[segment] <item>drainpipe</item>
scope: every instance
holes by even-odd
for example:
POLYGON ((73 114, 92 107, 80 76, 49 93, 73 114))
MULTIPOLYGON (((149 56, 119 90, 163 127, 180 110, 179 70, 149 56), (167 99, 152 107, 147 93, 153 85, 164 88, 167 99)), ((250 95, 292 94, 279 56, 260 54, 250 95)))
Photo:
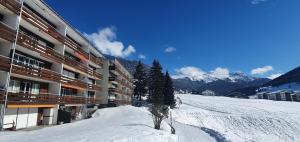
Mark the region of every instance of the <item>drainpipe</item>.
POLYGON ((17 42, 18 37, 19 29, 20 22, 22 18, 21 19, 23 9, 23 5, 25 0, 21 0, 21 5, 20 12, 16 25, 17 23, 16 28, 16 33, 15 40, 12 46, 13 50, 11 61, 10 69, 6 82, 5 89, 6 87, 5 91, 6 89, 5 95, 5 99, 4 106, 2 108, 0 116, 1 117, 0 120, 1 121, 0 126, 0 131, 1 131, 5 130, 3 129, 4 117, 6 109, 8 96, 8 91, 7 89, 9 85, 11 73, 12 71, 12 66, 15 53, 15 50, 17 42))

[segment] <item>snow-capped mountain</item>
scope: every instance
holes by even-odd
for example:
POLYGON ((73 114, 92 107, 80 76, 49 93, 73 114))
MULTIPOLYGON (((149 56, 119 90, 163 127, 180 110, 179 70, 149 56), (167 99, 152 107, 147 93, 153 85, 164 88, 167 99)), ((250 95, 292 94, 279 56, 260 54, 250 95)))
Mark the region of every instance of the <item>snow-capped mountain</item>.
POLYGON ((199 94, 201 94, 203 91, 208 90, 214 91, 217 95, 227 95, 231 92, 235 90, 236 90, 249 87, 255 87, 263 85, 269 81, 270 81, 270 79, 264 78, 258 78, 250 76, 240 72, 235 72, 237 73, 229 73, 229 76, 225 78, 219 78, 213 77, 209 75, 205 78, 198 79, 188 77, 178 78, 173 79, 175 89, 178 91, 180 90, 189 92, 193 92, 199 94))

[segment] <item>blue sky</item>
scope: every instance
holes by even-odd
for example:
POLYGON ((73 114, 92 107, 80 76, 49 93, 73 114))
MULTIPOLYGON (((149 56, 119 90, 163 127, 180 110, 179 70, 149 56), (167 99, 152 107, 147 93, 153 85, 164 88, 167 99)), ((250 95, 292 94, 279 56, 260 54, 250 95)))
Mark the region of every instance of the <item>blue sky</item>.
POLYGON ((199 72, 214 72, 216 68, 228 70, 232 72, 239 71, 259 77, 267 77, 271 75, 284 73, 298 66, 300 62, 300 0, 88 0, 84 2, 80 0, 67 1, 57 0, 47 0, 48 4, 75 27, 96 43, 103 52, 131 59, 136 59, 145 57, 144 62, 150 65, 154 58, 159 59, 164 68, 169 70, 173 74, 185 74, 181 71, 190 67, 199 72), (170 52, 166 52, 167 47, 170 52))

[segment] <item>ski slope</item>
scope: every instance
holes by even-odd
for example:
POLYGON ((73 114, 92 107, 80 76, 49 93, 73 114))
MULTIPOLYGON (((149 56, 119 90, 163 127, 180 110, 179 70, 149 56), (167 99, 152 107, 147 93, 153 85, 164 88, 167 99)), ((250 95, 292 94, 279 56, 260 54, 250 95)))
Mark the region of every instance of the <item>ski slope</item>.
POLYGON ((182 94, 178 96, 182 99, 183 104, 181 105, 180 109, 173 112, 176 121, 186 124, 198 127, 209 134, 214 137, 219 141, 231 141, 238 142, 242 141, 253 142, 300 142, 300 102, 280 102, 265 100, 251 100, 222 97, 197 96, 193 95, 182 94))
POLYGON ((162 126, 162 130, 154 130, 151 116, 146 108, 138 108, 130 106, 125 106, 114 108, 100 109, 95 113, 93 118, 73 123, 56 126, 33 131, 0 132, 0 142, 30 142, 34 141, 43 142, 135 142, 225 142, 229 141, 236 142, 300 142, 300 103, 290 102, 277 102, 265 100, 249 100, 220 97, 197 96, 184 94, 179 95, 183 103, 180 108, 172 111, 174 119, 174 124, 176 131, 176 135, 170 134, 169 120, 165 120, 162 126))

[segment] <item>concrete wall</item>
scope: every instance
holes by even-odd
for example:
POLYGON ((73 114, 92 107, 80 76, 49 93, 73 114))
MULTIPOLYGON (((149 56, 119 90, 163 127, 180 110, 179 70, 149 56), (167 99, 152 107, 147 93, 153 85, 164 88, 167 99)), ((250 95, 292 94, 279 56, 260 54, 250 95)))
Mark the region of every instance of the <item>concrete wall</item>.
POLYGON ((109 71, 109 64, 108 60, 104 60, 103 63, 103 68, 101 70, 102 76, 103 74, 103 79, 100 81, 96 81, 96 84, 101 84, 102 90, 100 92, 96 92, 96 98, 102 99, 101 100, 101 104, 107 104, 108 102, 108 87, 109 81, 108 83, 109 71))
MULTIPOLYGON (((35 126, 37 125, 38 109, 36 108, 20 108, 18 109, 6 109, 6 113, 4 117, 4 124, 13 123, 14 121, 17 129, 26 128, 30 127, 35 126)), ((13 126, 11 125, 4 125, 4 128, 10 128, 13 126)))

